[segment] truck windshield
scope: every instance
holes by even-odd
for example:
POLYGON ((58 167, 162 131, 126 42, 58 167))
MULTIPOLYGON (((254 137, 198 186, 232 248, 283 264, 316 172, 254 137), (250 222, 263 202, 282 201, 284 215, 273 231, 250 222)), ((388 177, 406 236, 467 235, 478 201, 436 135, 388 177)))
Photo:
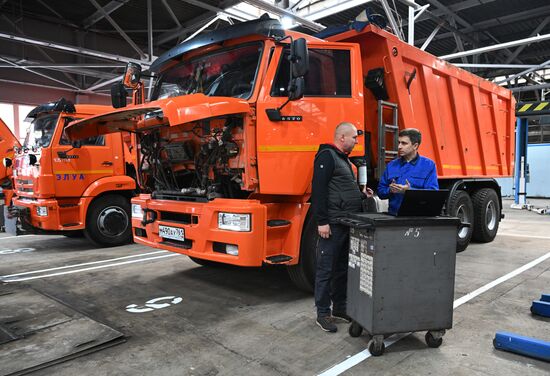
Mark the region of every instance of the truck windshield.
POLYGON ((37 147, 45 147, 49 146, 58 120, 59 114, 49 114, 45 115, 42 115, 36 118, 30 125, 28 129, 26 137, 24 143, 24 147, 28 148, 37 147))
POLYGON ((263 46, 263 42, 256 42, 246 45, 212 52, 190 60, 182 62, 170 68, 161 74, 155 86, 151 99, 153 100, 199 93, 209 96, 224 96, 240 98, 249 98, 253 90, 263 46))

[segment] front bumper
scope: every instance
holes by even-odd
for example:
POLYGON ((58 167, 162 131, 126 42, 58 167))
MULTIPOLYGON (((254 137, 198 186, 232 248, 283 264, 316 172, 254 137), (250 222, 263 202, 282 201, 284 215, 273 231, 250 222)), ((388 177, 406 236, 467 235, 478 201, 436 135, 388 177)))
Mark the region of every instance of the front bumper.
POLYGON ((26 199, 18 197, 13 199, 12 211, 17 214, 20 219, 22 224, 26 223, 31 227, 37 230, 50 231, 79 230, 84 228, 84 222, 81 213, 82 202, 60 205, 59 201, 55 199, 26 199), (37 212, 38 207, 47 207, 47 216, 39 216, 37 212))
POLYGON ((267 207, 256 200, 216 199, 206 203, 188 202, 152 199, 147 194, 132 199, 132 204, 138 204, 147 214, 147 218, 151 221, 144 221, 144 218, 132 218, 134 238, 136 242, 155 248, 165 249, 171 251, 202 259, 242 266, 261 266, 266 254, 266 225, 267 207), (218 212, 251 214, 251 221, 250 232, 241 232, 218 229, 218 212), (185 229, 185 241, 177 241, 159 237, 159 225, 185 229), (238 245, 238 255, 227 254, 223 251, 226 244, 238 245))

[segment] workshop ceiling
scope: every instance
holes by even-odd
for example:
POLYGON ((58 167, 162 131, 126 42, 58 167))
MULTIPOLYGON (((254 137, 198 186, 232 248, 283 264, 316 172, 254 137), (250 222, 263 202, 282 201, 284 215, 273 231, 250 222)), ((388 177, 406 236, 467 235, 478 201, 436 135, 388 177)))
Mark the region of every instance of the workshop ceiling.
MULTIPOLYGON (((82 0, 69 2, 62 0, 0 0, 0 82, 15 82, 69 89, 78 92, 106 92, 121 74, 127 61, 139 61, 148 66, 151 47, 153 56, 158 56, 204 27, 204 32, 260 15, 275 4, 262 5, 262 0, 234 1, 190 0, 82 0), (151 12, 152 30, 149 34, 149 8, 151 12), (230 10, 235 4, 240 10, 230 10)), ((420 47, 430 38, 426 51, 441 56, 541 35, 550 34, 550 3, 546 0, 416 0, 417 5, 430 5, 415 21, 415 46, 420 47), (438 33, 429 38, 436 28, 438 33)), ((517 68, 484 67, 466 68, 486 78, 502 77, 524 71, 526 65, 540 65, 550 59, 550 39, 537 42, 449 60, 458 64, 518 65, 517 68)), ((355 0, 291 0, 286 10, 324 26, 347 24, 368 6, 375 13, 385 15, 382 0, 361 1, 355 0), (329 9, 328 16, 313 17, 320 10, 329 9)), ((387 4, 406 38, 407 34, 408 10, 407 0, 383 0, 387 4)), ((549 82, 543 69, 524 76, 524 80, 512 81, 513 85, 543 85, 549 82)), ((298 25, 297 30, 313 34, 310 28, 298 25)))

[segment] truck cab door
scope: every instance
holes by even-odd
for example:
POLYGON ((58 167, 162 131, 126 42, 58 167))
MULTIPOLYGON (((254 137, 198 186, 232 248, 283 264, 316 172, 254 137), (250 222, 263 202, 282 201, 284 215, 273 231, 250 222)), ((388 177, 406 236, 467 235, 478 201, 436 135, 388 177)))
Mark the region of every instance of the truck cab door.
MULTIPOLYGON (((279 48, 275 51, 264 80, 265 85, 260 92, 257 105, 257 128, 256 133, 258 174, 261 194, 270 194, 302 195, 309 190, 313 171, 313 160, 320 144, 333 142, 333 136, 336 125, 344 121, 354 124, 358 130, 364 130, 364 112, 363 89, 360 53, 358 45, 345 43, 308 43, 310 69, 305 78, 305 94, 303 98, 288 103, 281 111, 283 121, 270 121, 265 110, 280 107, 288 98, 287 90, 290 76, 290 66, 288 60, 288 48, 279 48)), ((360 136, 351 156, 359 156, 365 153, 364 137, 360 136)))
POLYGON ((0 118, 0 183, 9 175, 11 174, 11 168, 6 168, 3 162, 5 158, 10 158, 13 162, 14 154, 14 147, 21 147, 20 143, 16 137, 11 131, 5 122, 0 118))
MULTIPOLYGON (((61 128, 53 140, 52 157, 52 170, 55 188, 55 195, 58 197, 81 197, 86 189, 94 182, 104 177, 113 176, 115 162, 113 154, 113 141, 111 135, 104 135, 91 137, 83 140, 81 148, 73 148, 69 140, 61 128)), ((59 121, 65 126, 74 119, 70 118, 61 118, 59 121)))

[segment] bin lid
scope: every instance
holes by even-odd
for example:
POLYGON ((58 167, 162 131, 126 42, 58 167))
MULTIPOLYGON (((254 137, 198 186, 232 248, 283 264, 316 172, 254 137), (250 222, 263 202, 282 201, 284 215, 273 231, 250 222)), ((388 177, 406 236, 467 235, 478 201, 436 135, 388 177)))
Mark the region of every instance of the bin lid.
POLYGON ((401 216, 397 217, 386 213, 352 213, 348 215, 349 222, 345 220, 341 222, 351 227, 363 227, 359 224, 366 224, 374 227, 391 226, 409 226, 413 227, 426 226, 459 226, 461 223, 460 219, 456 217, 446 216, 437 216, 433 217, 419 216, 401 216))

